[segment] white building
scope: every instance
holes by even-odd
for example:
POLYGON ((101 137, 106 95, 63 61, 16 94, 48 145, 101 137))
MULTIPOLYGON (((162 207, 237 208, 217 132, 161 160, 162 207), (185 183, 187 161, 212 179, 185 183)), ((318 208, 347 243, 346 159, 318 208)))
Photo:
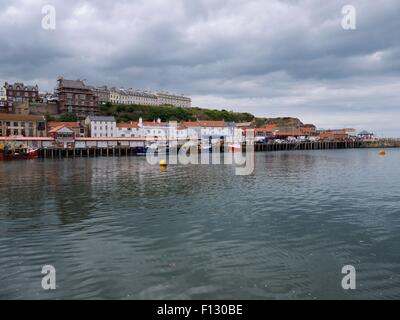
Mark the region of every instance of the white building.
POLYGON ((148 105, 157 106, 158 104, 158 100, 156 95, 152 93, 145 91, 131 91, 133 92, 129 92, 129 94, 132 98, 132 103, 130 104, 144 105, 148 105))
POLYGON ((112 88, 110 91, 110 102, 117 104, 132 105, 148 105, 155 106, 159 105, 158 102, 158 98, 155 94, 145 91, 135 91, 131 89, 120 89, 112 88))
POLYGON ((167 123, 163 122, 159 119, 156 121, 141 121, 141 119, 139 119, 139 127, 143 129, 142 130, 143 137, 147 138, 168 139, 170 130, 167 123))
POLYGON ((0 84, 0 101, 7 101, 6 87, 5 86, 1 86, 0 84))
POLYGON ((136 90, 130 89, 118 89, 114 87, 109 90, 109 101, 114 104, 135 105, 147 105, 151 106, 170 105, 186 108, 191 107, 191 99, 188 97, 161 92, 155 94, 151 92, 147 91, 136 90))
POLYGON ((143 137, 143 133, 141 128, 139 127, 139 123, 137 122, 131 122, 127 123, 118 123, 117 126, 117 137, 130 138, 139 138, 143 137))
POLYGON ((176 95, 165 92, 158 92, 157 95, 158 101, 158 105, 172 105, 178 107, 186 108, 190 108, 191 106, 191 99, 182 95, 176 95))
POLYGON ((116 121, 114 117, 108 116, 88 116, 85 121, 85 124, 89 127, 90 137, 117 137, 117 132, 116 121))
POLYGON ((110 102, 114 104, 122 104, 122 100, 121 93, 118 89, 114 88, 111 88, 110 91, 110 102))
POLYGON ((8 111, 7 95, 6 91, 6 87, 0 85, 0 111, 8 111))
POLYGON ((232 134, 230 129, 224 121, 193 121, 189 122, 185 122, 181 123, 187 128, 188 133, 188 138, 196 138, 200 139, 211 138, 223 138, 228 136, 232 134))

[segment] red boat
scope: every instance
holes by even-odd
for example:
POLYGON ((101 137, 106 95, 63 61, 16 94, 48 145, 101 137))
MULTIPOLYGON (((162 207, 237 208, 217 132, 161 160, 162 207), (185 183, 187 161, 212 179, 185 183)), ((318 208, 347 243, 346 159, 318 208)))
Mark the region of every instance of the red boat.
POLYGON ((0 146, 0 161, 15 160, 20 160, 37 159, 38 157, 38 149, 34 149, 28 146, 22 145, 18 147, 2 146, 0 146))

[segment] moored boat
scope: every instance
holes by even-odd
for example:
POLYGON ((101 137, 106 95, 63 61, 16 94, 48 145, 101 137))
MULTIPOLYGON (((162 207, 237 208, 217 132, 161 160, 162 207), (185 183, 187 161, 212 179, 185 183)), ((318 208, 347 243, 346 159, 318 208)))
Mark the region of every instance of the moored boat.
POLYGON ((18 147, 14 147, 7 145, 0 145, 0 161, 15 160, 22 160, 37 159, 38 157, 38 149, 35 149, 25 145, 21 145, 18 147))

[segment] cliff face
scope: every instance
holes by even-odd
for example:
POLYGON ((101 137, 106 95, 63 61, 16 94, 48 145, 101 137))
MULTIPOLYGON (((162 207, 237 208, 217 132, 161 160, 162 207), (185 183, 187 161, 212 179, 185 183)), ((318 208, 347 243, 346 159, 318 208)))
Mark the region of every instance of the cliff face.
POLYGON ((276 118, 257 118, 255 119, 255 123, 256 127, 262 127, 265 125, 272 124, 276 124, 278 128, 279 127, 299 127, 303 125, 303 124, 298 118, 286 117, 280 117, 276 118))

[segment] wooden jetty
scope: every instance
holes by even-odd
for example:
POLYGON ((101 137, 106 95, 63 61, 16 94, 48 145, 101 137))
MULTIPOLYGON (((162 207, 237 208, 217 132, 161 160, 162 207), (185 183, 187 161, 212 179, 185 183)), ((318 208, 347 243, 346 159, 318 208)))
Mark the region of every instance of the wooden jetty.
POLYGON ((363 143, 360 141, 320 141, 316 142, 309 142, 287 143, 255 143, 255 152, 266 151, 278 151, 301 150, 314 150, 337 149, 361 148, 363 143))
MULTIPOLYGON (((61 143, 50 137, 32 138, 34 137, 0 137, 0 143, 24 144, 38 149, 40 158, 49 159, 91 157, 120 157, 135 156, 138 150, 153 142, 140 138, 75 138, 75 141, 67 143, 61 143)), ((300 150, 314 150, 337 149, 360 148, 364 147, 363 141, 317 141, 319 142, 275 143, 254 143, 254 150, 257 152, 300 150)), ((221 143, 221 152, 224 148, 223 143, 221 143)), ((180 141, 179 143, 180 147, 185 141, 180 141)), ((247 149, 243 144, 243 150, 247 149)))

